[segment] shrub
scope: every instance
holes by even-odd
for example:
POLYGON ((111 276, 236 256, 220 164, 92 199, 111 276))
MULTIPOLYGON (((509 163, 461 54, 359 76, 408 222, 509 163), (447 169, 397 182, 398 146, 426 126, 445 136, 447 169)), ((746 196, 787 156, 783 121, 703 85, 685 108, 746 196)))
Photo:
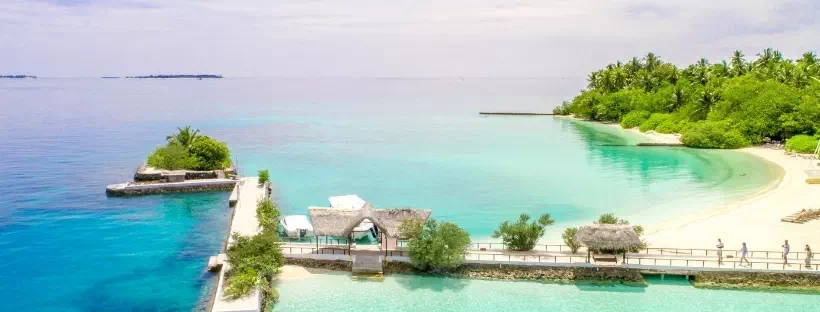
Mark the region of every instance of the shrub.
POLYGON ((421 270, 432 271, 438 271, 456 267, 463 263, 465 250, 470 246, 470 238, 468 233, 453 223, 447 222, 438 222, 431 219, 425 222, 422 229, 415 238, 410 239, 408 243, 408 250, 411 261, 414 266, 421 270))
POLYGON ((190 155, 197 160, 197 165, 195 169, 200 170, 208 170, 223 169, 230 166, 230 152, 225 143, 217 141, 207 136, 200 136, 191 145, 189 149, 190 155))
POLYGON ((673 119, 675 118, 670 118, 660 123, 655 129, 656 132, 661 133, 667 134, 674 133, 680 133, 683 126, 686 122, 684 121, 678 121, 673 119))
POLYGON ((730 149, 739 148, 749 145, 748 139, 743 136, 740 131, 735 128, 732 120, 726 120, 722 121, 701 121, 690 125, 681 138, 682 142, 689 147, 730 149))
POLYGON ((260 227, 265 231, 270 231, 275 232, 278 226, 278 222, 280 218, 280 213, 275 203, 269 198, 265 198, 257 202, 256 214, 260 227))
POLYGON ((538 219, 529 224, 530 216, 526 214, 521 214, 517 222, 513 223, 505 221, 500 224, 499 229, 495 231, 492 237, 497 238, 501 237, 506 247, 509 249, 517 251, 525 251, 532 250, 537 242, 544 234, 546 227, 554 223, 549 214, 544 214, 538 219))
POLYGON ((623 128, 628 129, 634 128, 639 126, 645 122, 650 117, 651 113, 647 111, 641 110, 636 110, 638 111, 633 111, 625 115, 620 124, 623 128))
POLYGON ((279 273, 284 261, 279 239, 275 232, 262 231, 264 232, 251 236, 244 236, 237 233, 232 233, 233 244, 226 250, 227 261, 230 265, 230 269, 226 274, 226 282, 223 296, 228 299, 233 300, 246 297, 258 288, 262 294, 264 312, 278 297, 275 290, 272 286, 273 277, 279 273))
POLYGON ((148 157, 147 164, 152 167, 156 168, 172 170, 193 168, 197 166, 197 160, 189 155, 187 150, 179 144, 170 144, 164 147, 158 148, 148 157))
POLYGON ((577 241, 575 237, 578 229, 576 227, 566 228, 562 234, 562 238, 565 244, 571 249, 572 253, 577 253, 581 246, 580 242, 577 241))
POLYGON ((258 173, 258 184, 263 184, 269 182, 269 171, 266 169, 262 170, 259 170, 258 173))
POLYGON ((418 237, 419 233, 423 230, 424 225, 424 221, 417 219, 405 219, 399 226, 399 235, 401 239, 409 240, 418 237))
POLYGON ((650 118, 641 124, 639 129, 642 133, 650 130, 654 130, 658 125, 667 120, 671 119, 671 114, 665 114, 658 113, 650 115, 650 118))
POLYGON ((797 135, 787 140, 785 146, 786 150, 798 153, 814 153, 817 147, 818 143, 818 136, 801 135, 797 135))

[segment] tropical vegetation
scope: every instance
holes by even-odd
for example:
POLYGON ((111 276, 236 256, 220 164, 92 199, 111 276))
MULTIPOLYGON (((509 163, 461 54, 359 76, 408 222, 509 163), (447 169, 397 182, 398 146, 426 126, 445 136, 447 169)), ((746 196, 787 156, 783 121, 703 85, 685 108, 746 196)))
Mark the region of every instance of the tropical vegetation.
POLYGON ((194 130, 189 126, 182 128, 178 128, 178 132, 172 135, 166 137, 167 145, 156 149, 147 159, 147 164, 152 167, 171 170, 185 169, 190 170, 210 170, 223 169, 231 166, 230 151, 225 143, 213 139, 207 136, 200 135, 199 130, 194 130))
POLYGON ((640 131, 655 131, 663 133, 682 133, 682 142, 688 146, 706 148, 736 148, 772 140, 784 140, 799 135, 811 136, 820 133, 820 63, 815 52, 806 52, 796 60, 785 59, 779 51, 769 48, 760 52, 755 60, 747 60, 742 51, 735 51, 729 60, 713 63, 703 57, 693 64, 680 68, 651 53, 642 58, 634 57, 625 63, 619 61, 589 74, 587 87, 570 102, 565 102, 554 109, 554 113, 598 121, 617 122, 626 128, 639 127, 640 131))
POLYGON ((577 253, 582 246, 580 242, 576 238, 576 236, 578 229, 577 227, 566 228, 562 234, 562 238, 564 242, 570 249, 572 253, 577 253))
POLYGON ((818 146, 818 140, 820 140, 820 135, 811 136, 807 135, 796 135, 786 141, 785 148, 788 151, 799 153, 814 153, 818 146))
POLYGON ((400 227, 402 237, 409 238, 408 243, 408 251, 411 262, 417 269, 425 271, 442 271, 454 268, 462 264, 464 260, 464 253, 471 243, 469 234, 464 230, 453 223, 447 222, 439 222, 433 219, 429 219, 420 226, 420 222, 411 221, 409 222, 405 221, 400 227))
POLYGON ((262 305, 260 311, 269 311, 272 304, 278 300, 278 295, 273 286, 273 280, 276 275, 281 272, 281 268, 284 264, 284 258, 279 237, 276 230, 276 226, 280 213, 274 202, 269 198, 258 201, 256 211, 260 227, 262 231, 256 235, 248 236, 232 233, 232 242, 226 251, 227 261, 230 265, 230 269, 226 274, 226 283, 224 293, 225 298, 233 300, 249 296, 258 288, 262 298, 262 305))
POLYGON ((258 182, 260 185, 266 183, 270 181, 269 178, 269 170, 265 169, 258 171, 258 182))
POLYGON ((512 223, 508 221, 502 222, 497 230, 492 235, 493 238, 501 238, 507 248, 516 251, 528 251, 533 249, 538 241, 545 233, 547 226, 552 225, 554 221, 549 214, 544 214, 529 224, 530 216, 525 213, 520 215, 518 220, 512 223))

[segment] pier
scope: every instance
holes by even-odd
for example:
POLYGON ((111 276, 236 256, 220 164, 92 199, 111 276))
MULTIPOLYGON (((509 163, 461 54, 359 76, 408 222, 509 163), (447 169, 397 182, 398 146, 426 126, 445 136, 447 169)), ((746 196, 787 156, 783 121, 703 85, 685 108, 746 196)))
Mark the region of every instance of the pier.
MULTIPOLYGON (((256 177, 241 178, 236 184, 233 193, 236 193, 236 203, 234 207, 226 248, 232 244, 231 233, 238 233, 242 235, 254 235, 260 232, 256 211, 257 202, 270 196, 268 184, 259 184, 256 177)), ((236 300, 227 300, 223 298, 223 287, 225 279, 225 274, 230 268, 229 263, 223 263, 219 276, 217 287, 214 297, 213 304, 210 311, 215 312, 234 312, 259 311, 260 303, 260 292, 257 290, 250 296, 236 300)), ((219 258, 225 258, 224 254, 220 254, 219 258)))
POLYGON ((235 186, 238 180, 230 179, 198 179, 179 182, 147 183, 131 182, 108 185, 106 188, 106 194, 109 196, 129 196, 183 192, 193 192, 223 190, 232 190, 235 186))

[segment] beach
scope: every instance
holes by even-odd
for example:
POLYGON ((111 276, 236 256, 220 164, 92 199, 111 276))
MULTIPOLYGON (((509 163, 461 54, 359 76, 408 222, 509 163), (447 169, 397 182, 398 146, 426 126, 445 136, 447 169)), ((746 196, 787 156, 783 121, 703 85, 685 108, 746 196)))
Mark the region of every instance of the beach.
MULTIPOLYGON (((811 160, 792 154, 787 154, 782 150, 760 147, 748 147, 739 151, 759 157, 783 169, 783 176, 757 193, 735 201, 712 207, 654 224, 647 225, 645 238, 650 247, 659 248, 713 248, 719 237, 729 250, 740 249, 742 243, 746 242, 749 250, 780 250, 785 240, 789 240, 792 251, 803 251, 806 243, 820 249, 820 221, 816 220, 801 224, 781 222, 780 219, 803 209, 820 208, 820 185, 810 185, 805 182, 807 176, 804 170, 808 168, 811 160)), ((627 131, 638 134, 653 142, 666 143, 679 143, 679 134, 642 133, 636 129, 623 129, 627 131)), ((610 124, 614 127, 622 128, 616 124, 610 124)))

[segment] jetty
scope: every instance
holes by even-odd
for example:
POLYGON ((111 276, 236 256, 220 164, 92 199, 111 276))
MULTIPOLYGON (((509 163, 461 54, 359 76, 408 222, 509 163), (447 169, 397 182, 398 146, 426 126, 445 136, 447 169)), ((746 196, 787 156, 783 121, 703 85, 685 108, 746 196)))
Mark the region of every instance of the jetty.
POLYGON ((553 113, 543 113, 523 112, 479 112, 480 115, 497 115, 518 116, 549 116, 556 115, 553 113))
POLYGON ((107 196, 131 196, 168 193, 185 192, 195 192, 227 190, 234 189, 238 181, 235 167, 228 168, 223 170, 197 171, 189 170, 164 170, 149 167, 143 163, 136 171, 134 175, 133 182, 128 182, 109 185, 105 188, 107 196))
MULTIPOLYGON (((260 232, 258 220, 256 214, 256 207, 259 200, 272 196, 270 184, 258 184, 258 177, 249 177, 247 178, 242 178, 236 183, 234 193, 237 193, 237 199, 234 209, 227 241, 225 248, 227 249, 233 242, 230 236, 233 233, 238 233, 242 235, 254 235, 260 232)), ((224 261, 225 255, 224 253, 214 258, 212 257, 215 266, 221 266, 219 276, 217 287, 214 297, 213 304, 210 311, 215 312, 232 312, 259 311, 261 298, 259 290, 254 291, 250 296, 234 300, 226 300, 223 296, 226 272, 230 269, 230 265, 224 261)), ((209 262, 209 269, 216 270, 216 268, 212 268, 209 262)))

